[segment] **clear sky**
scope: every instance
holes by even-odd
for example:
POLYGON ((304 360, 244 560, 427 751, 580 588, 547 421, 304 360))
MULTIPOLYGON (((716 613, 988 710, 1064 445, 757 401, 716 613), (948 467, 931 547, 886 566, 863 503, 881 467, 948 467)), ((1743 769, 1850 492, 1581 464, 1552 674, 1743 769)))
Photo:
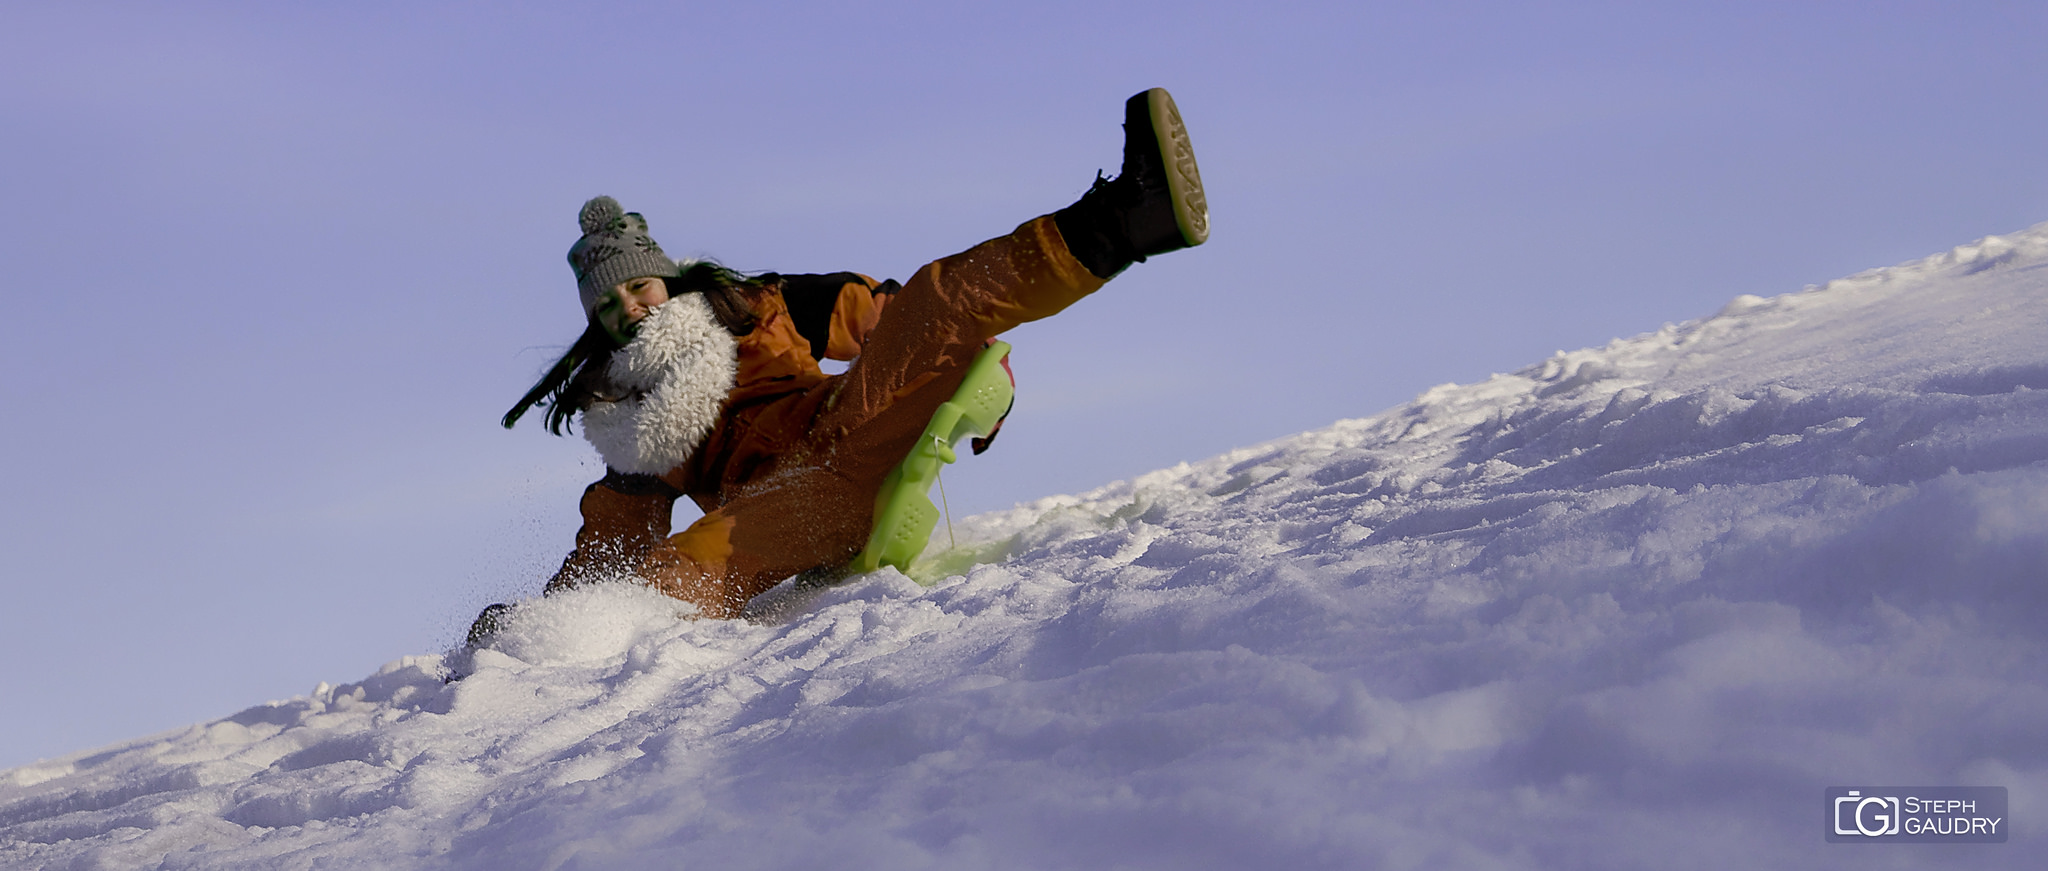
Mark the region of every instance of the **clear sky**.
POLYGON ((645 215, 664 248, 750 270, 865 272, 891 278, 1069 202, 1117 159, 1121 100, 1146 86, 1171 87, 1190 125, 1214 211, 1211 244, 1141 265, 1064 315, 1012 333, 1021 396, 997 450, 954 467, 945 480, 956 513, 1003 507, 1381 410, 1441 382, 1477 380, 1570 349, 1712 313, 1737 293, 1772 295, 2048 219, 2048 119, 2037 106, 2048 68, 2048 7, 2037 3, 1051 3, 13 3, 0 30, 0 409, 0 768, 172 728, 366 674, 385 660, 447 647, 483 603, 534 592, 571 542, 576 494, 601 472, 586 444, 495 421, 581 326, 566 254, 584 198, 605 192, 645 215))

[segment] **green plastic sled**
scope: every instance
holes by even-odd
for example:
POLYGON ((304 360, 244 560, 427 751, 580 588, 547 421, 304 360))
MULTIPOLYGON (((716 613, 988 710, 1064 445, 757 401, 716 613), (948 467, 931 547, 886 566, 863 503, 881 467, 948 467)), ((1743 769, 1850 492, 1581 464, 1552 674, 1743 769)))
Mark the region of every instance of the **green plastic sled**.
POLYGON ((972 437, 987 437, 1009 410, 1014 393, 1013 382, 1001 363, 1012 349, 1008 343, 997 341, 982 350, 969 365, 965 378, 953 397, 938 408, 917 444, 885 478, 877 497, 874 522, 866 547, 847 567, 854 573, 871 572, 886 564, 907 574, 910 566, 923 552, 941 514, 928 495, 943 465, 957 461, 955 446, 972 437))

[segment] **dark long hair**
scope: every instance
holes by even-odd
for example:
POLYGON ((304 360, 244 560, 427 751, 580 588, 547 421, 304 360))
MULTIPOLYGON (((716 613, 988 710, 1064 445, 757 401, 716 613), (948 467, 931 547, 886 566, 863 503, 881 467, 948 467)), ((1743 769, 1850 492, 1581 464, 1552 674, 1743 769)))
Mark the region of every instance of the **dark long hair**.
MULTIPOLYGON (((596 396, 606 392, 606 372, 611 355, 621 347, 592 317, 582 334, 500 421, 509 430, 526 412, 538 404, 547 408, 544 424, 551 433, 562 435, 575 413, 587 407, 596 396)), ((664 278, 671 299, 690 293, 702 293, 719 323, 735 336, 749 335, 756 325, 752 302, 770 283, 773 276, 755 278, 705 259, 685 265, 678 276, 664 278)))

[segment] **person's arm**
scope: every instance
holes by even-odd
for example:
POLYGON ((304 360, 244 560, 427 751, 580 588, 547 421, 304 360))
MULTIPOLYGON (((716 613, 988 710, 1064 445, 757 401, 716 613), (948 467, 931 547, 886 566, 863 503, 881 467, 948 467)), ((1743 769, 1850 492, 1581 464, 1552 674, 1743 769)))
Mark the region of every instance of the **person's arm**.
POLYGON ((813 359, 850 360, 858 356, 868 334, 875 326, 883 309, 901 287, 895 280, 877 282, 872 278, 852 271, 818 275, 779 275, 783 297, 797 331, 809 342, 813 359))
POLYGON ((669 535, 673 503, 681 493, 654 475, 632 475, 608 469, 605 477, 587 487, 579 504, 584 523, 576 535, 576 545, 545 589, 551 592, 593 581, 611 579, 634 571, 643 555, 669 535))

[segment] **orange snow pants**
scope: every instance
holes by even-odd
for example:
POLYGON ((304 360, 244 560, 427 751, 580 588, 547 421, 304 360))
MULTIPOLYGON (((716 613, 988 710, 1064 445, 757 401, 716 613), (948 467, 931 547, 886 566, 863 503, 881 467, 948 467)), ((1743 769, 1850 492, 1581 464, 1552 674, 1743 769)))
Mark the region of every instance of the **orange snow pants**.
MULTIPOLYGON (((750 599, 796 573, 845 565, 866 543, 882 478, 907 454, 940 404, 950 399, 985 341, 1018 325, 1056 314, 1104 284, 1070 255, 1050 215, 1024 223, 1013 232, 922 267, 885 308, 848 371, 794 397, 775 417, 802 430, 800 438, 710 501, 705 515, 682 532, 656 540, 669 529, 665 507, 658 519, 626 504, 636 499, 595 485, 584 496, 585 527, 578 535, 578 549, 643 540, 647 546, 627 548, 634 574, 653 587, 698 606, 701 617, 736 617, 750 599), (625 519, 622 527, 605 518, 625 519)), ((573 584, 568 565, 549 590, 573 584)))

